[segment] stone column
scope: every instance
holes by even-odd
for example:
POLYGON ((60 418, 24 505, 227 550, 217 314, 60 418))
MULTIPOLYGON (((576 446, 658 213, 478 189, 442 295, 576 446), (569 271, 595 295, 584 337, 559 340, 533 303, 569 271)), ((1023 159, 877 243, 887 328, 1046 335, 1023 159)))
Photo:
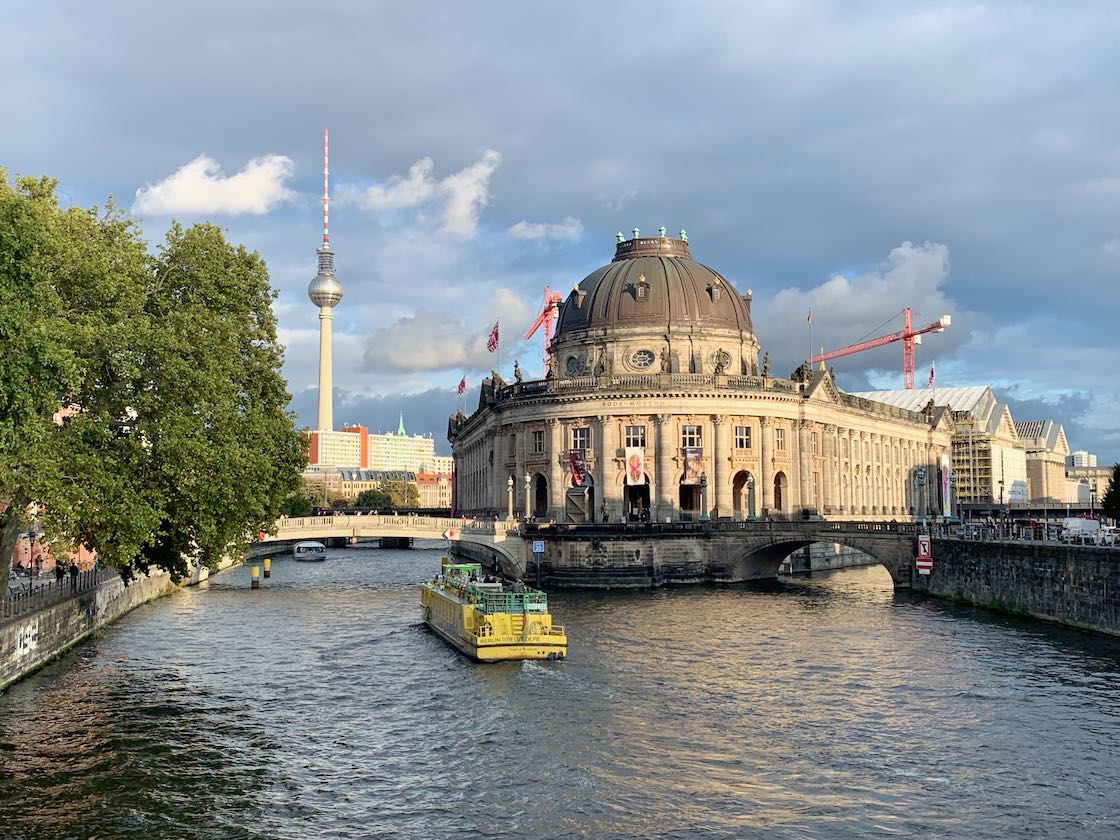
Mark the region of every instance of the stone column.
POLYGON ((772 515, 774 502, 772 441, 773 427, 773 419, 768 417, 760 417, 760 475, 759 479, 761 494, 761 504, 759 516, 772 515))
POLYGON ((616 425, 609 415, 598 415, 597 420, 598 444, 596 474, 599 495, 598 500, 599 508, 596 512, 598 516, 597 521, 602 521, 602 507, 605 502, 610 521, 616 522, 621 521, 619 516, 622 506, 620 490, 614 483, 616 446, 616 425))
POLYGON ((869 459, 867 432, 858 432, 855 443, 859 451, 859 467, 858 471, 859 493, 859 506, 858 513, 861 517, 869 514, 871 505, 869 497, 870 493, 870 487, 868 475, 869 459))
POLYGON ((673 518, 675 514, 675 502, 673 495, 677 490, 672 460, 675 450, 675 438, 672 425, 672 415, 663 414, 655 416, 656 434, 656 451, 655 456, 656 470, 654 492, 656 496, 656 521, 664 522, 666 517, 673 518))
POLYGON ((549 494, 551 514, 558 521, 563 521, 563 516, 566 489, 563 485, 562 460, 567 454, 563 447, 562 434, 562 426, 557 418, 548 418, 547 423, 549 438, 549 494))
POLYGON ((828 424, 824 426, 823 431, 824 467, 822 476, 825 508, 835 514, 838 508, 839 494, 838 490, 839 468, 837 429, 835 425, 828 424))
POLYGON ((708 484, 711 495, 709 502, 710 512, 713 519, 723 516, 730 516, 734 513, 731 498, 731 489, 729 485, 729 443, 727 439, 727 417, 720 415, 712 415, 712 447, 713 481, 708 484))
POLYGON ((877 515, 882 514, 882 497, 883 493, 882 480, 881 435, 871 432, 870 436, 872 477, 871 494, 871 513, 877 515))
POLYGON ((521 511, 522 516, 527 515, 527 511, 521 510, 524 503, 524 495, 523 488, 526 469, 527 441, 528 435, 522 427, 520 428, 511 426, 511 429, 516 429, 514 443, 514 456, 515 464, 513 473, 514 479, 514 489, 515 511, 521 511))
POLYGON ((815 506, 812 490, 811 439, 811 432, 812 422, 805 420, 797 420, 796 425, 798 452, 798 475, 799 491, 798 495, 800 507, 802 511, 815 506))

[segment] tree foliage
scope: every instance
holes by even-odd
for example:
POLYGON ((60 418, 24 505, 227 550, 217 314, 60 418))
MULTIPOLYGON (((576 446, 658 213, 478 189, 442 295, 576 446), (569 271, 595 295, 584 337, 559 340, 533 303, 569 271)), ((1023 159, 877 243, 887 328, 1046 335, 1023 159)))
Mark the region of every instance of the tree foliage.
POLYGON ((357 507, 371 509, 381 509, 392 508, 395 504, 392 497, 387 493, 379 489, 370 489, 359 492, 355 503, 357 507))
POLYGON ((392 506, 399 508, 413 508, 419 506, 419 493, 416 485, 408 481, 391 479, 382 481, 380 489, 390 497, 392 506))
POLYGON ((282 501, 297 488, 306 450, 286 408, 289 398, 280 370, 282 360, 266 267, 258 255, 228 244, 216 226, 172 227, 158 252, 149 255, 134 223, 116 209, 59 209, 50 179, 18 179, 14 189, 0 169, 0 479, 0 498, 9 503, 0 517, 0 564, 4 573, 33 501, 48 539, 61 547, 82 544, 127 576, 155 565, 180 576, 195 562, 211 566, 274 522, 282 501))
POLYGON ((290 517, 301 517, 311 515, 314 505, 313 499, 301 491, 291 494, 281 503, 280 512, 283 516, 290 517))
POLYGON ((1104 515, 1114 520, 1120 520, 1120 463, 1116 463, 1113 468, 1111 478, 1100 503, 1104 515))

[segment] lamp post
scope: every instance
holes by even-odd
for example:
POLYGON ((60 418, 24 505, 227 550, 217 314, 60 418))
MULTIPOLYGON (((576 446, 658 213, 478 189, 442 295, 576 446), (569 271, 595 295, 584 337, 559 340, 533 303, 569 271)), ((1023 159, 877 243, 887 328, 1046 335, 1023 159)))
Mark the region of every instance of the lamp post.
POLYGON ((702 473, 700 477, 701 507, 699 521, 709 521, 710 517, 708 512, 707 495, 707 488, 708 482, 706 473, 702 473))
POLYGON ((531 483, 532 479, 530 473, 526 472, 524 477, 525 497, 524 518, 528 520, 530 516, 531 508, 531 483))
POLYGON ((747 517, 748 521, 755 521, 755 481, 752 474, 748 473, 746 479, 747 493, 748 497, 747 502, 747 517))
POLYGON ((33 589, 34 583, 33 583, 35 567, 34 554, 34 546, 36 539, 36 535, 34 531, 28 531, 29 552, 28 561, 28 589, 29 593, 33 589))
POLYGON ((514 480, 511 475, 507 480, 507 520, 513 520, 513 494, 514 480))

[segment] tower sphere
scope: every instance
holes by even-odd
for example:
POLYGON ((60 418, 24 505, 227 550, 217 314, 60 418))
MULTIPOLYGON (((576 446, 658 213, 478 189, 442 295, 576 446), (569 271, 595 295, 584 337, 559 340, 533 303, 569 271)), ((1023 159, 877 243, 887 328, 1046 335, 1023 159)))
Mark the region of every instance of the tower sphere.
POLYGON ((330 308, 335 306, 341 301, 343 292, 341 283, 335 278, 333 263, 333 252, 325 245, 318 250, 319 260, 319 271, 310 284, 308 290, 309 299, 317 306, 330 308))

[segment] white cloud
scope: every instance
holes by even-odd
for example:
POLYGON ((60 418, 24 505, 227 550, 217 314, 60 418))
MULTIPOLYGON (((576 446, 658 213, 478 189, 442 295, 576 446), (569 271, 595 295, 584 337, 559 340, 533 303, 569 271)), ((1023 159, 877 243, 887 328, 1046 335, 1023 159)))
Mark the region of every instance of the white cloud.
POLYGON ((286 156, 273 154, 253 159, 239 172, 228 177, 223 175, 220 165, 204 153, 181 167, 165 180, 144 186, 137 190, 133 210, 140 213, 169 214, 181 213, 192 214, 220 213, 234 215, 267 213, 280 203, 293 200, 296 195, 285 187, 285 182, 293 175, 294 162, 286 156))
POLYGON ((465 238, 471 237, 475 232, 480 212, 491 200, 489 182, 502 160, 501 154, 491 149, 485 149, 477 162, 442 179, 433 178, 434 164, 431 158, 422 158, 412 165, 405 176, 396 175, 391 177, 387 185, 375 185, 360 191, 344 190, 339 194, 343 201, 354 201, 362 208, 372 210, 387 210, 418 207, 437 201, 443 201, 441 231, 465 238))
POLYGON ((581 220, 574 217, 565 217, 560 223, 531 223, 525 220, 520 221, 509 228, 508 232, 513 238, 525 240, 552 239, 558 239, 577 240, 581 235, 583 228, 581 220))
POLYGON ((1114 237, 1101 245, 1102 252, 1109 254, 1114 254, 1120 252, 1120 237, 1114 237))
POLYGON ((390 373, 452 371, 485 371, 497 364, 497 356, 486 349, 487 334, 496 320, 500 322, 501 351, 504 367, 509 368, 510 354, 523 349, 520 331, 510 326, 529 323, 533 315, 532 309, 522 297, 509 289, 497 289, 490 297, 491 303, 484 315, 468 324, 460 317, 449 312, 421 309, 373 332, 366 343, 363 359, 365 370, 390 373))
MULTIPOLYGON (((835 349, 902 328, 901 312, 906 305, 912 307, 914 327, 949 313, 955 321, 948 331, 926 337, 918 364, 928 366, 928 359, 953 353, 967 338, 967 325, 958 318, 958 307, 941 289, 950 273, 950 251, 944 244, 929 242, 917 245, 908 241, 891 250, 886 262, 851 278, 836 273, 817 287, 806 290, 787 288, 778 292, 770 302, 756 305, 755 327, 764 348, 770 352, 778 373, 785 375, 804 359, 809 348, 807 315, 811 306, 813 313, 813 353, 835 349)), ((902 351, 897 342, 882 348, 835 359, 833 363, 839 370, 900 369, 902 351)))

